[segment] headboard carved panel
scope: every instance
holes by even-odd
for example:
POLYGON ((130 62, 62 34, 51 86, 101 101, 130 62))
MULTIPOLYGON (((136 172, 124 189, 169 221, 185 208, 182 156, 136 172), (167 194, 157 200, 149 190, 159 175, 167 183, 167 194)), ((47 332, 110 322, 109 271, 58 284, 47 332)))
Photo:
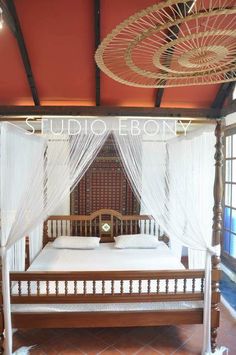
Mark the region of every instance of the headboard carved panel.
POLYGON ((49 217, 44 224, 44 238, 43 236, 44 246, 48 242, 53 240, 59 236, 63 235, 68 236, 96 236, 101 238, 101 242, 110 242, 114 241, 114 237, 123 234, 139 234, 141 233, 158 235, 160 241, 161 239, 168 244, 169 239, 164 235, 161 232, 160 228, 152 217, 147 215, 123 215, 114 210, 108 209, 101 209, 89 215, 53 216, 49 217))

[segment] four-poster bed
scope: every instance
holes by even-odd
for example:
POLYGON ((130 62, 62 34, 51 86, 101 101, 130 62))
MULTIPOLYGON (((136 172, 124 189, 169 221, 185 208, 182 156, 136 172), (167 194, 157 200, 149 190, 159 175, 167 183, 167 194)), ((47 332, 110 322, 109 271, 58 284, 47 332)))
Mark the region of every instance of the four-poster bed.
MULTIPOLYGON (((17 328, 58 327, 94 327, 125 326, 146 326, 179 323, 187 324, 202 323, 203 315, 202 305, 205 275, 203 270, 139 270, 137 262, 137 270, 125 271, 102 271, 50 272, 40 271, 12 272, 10 278, 12 283, 11 300, 13 308, 12 312, 13 326, 17 328), (76 312, 60 309, 53 312, 49 311, 44 312, 37 309, 31 310, 31 306, 37 304, 56 305, 61 304, 82 304, 83 308, 76 312), (99 304, 110 303, 116 306, 120 303, 127 306, 121 311, 118 307, 118 311, 111 307, 111 311, 107 310, 96 311, 92 310, 86 312, 86 306, 90 303, 95 303, 99 309, 99 304), (163 302, 167 303, 167 309, 153 308, 153 302, 163 302), (132 310, 128 303, 136 305, 136 309, 132 310), (137 302, 142 302, 142 306, 137 308, 137 302), (28 305, 24 307, 14 307, 24 304, 28 305), (55 287, 51 287, 50 283, 55 283, 55 287), (73 282, 73 291, 69 284, 73 282), (92 290, 88 284, 92 282, 92 290), (100 285, 101 291, 97 290, 100 285), (146 301, 149 306, 145 307, 146 301), (77 284, 82 282, 82 286, 77 284)), ((115 211, 109 210, 101 210, 89 216, 52 216, 45 222, 44 233, 44 244, 51 242, 65 230, 70 235, 74 228, 77 233, 89 236, 99 234, 102 242, 108 244, 117 234, 134 233, 140 232, 141 225, 144 233, 153 232, 159 232, 158 240, 168 243, 168 239, 165 235, 161 235, 155 222, 148 216, 123 216, 115 211), (105 224, 106 231, 102 230, 105 224)), ((219 273, 214 272, 212 278, 216 281, 219 273)), ((173 263, 173 258, 169 261, 173 263)))
MULTIPOLYGON (((146 129, 149 124, 144 116, 160 119, 159 115, 171 121, 171 117, 222 117, 227 110, 220 110, 232 87, 230 82, 235 81, 235 1, 207 1, 169 0, 157 2, 141 11, 141 1, 125 2, 123 9, 104 6, 101 13, 99 2, 95 1, 96 47, 96 99, 93 94, 90 66, 94 53, 89 36, 80 36, 82 41, 76 51, 73 44, 77 31, 95 36, 89 25, 92 9, 92 1, 75 1, 70 7, 71 12, 64 22, 64 7, 56 4, 56 21, 65 25, 64 32, 70 33, 70 41, 50 30, 50 20, 45 23, 46 32, 38 31, 36 23, 34 36, 27 36, 26 44, 23 35, 27 29, 27 11, 17 2, 17 9, 12 1, 1 1, 3 18, 18 40, 35 107, 1 107, 5 115, 34 114, 68 115, 82 129, 78 133, 58 129, 50 131, 50 123, 57 118, 42 116, 41 123, 46 119, 46 133, 41 125, 42 135, 34 135, 6 122, 1 124, 0 155, 1 192, 1 226, 0 241, 2 264, 2 306, 0 310, 0 341, 5 336, 5 355, 13 355, 13 328, 145 326, 172 324, 203 324, 202 355, 223 354, 226 349, 217 347, 216 343, 219 315, 220 244, 222 224, 222 167, 223 161, 221 120, 217 121, 216 130, 213 227, 212 223, 213 155, 214 135, 212 129, 208 128, 187 132, 187 137, 161 137, 160 131, 152 127, 149 138, 146 129), (109 134, 113 134, 121 162, 134 193, 139 200, 142 216, 123 216, 115 211, 101 210, 89 216, 51 216, 82 178, 109 134), (39 63, 37 77, 44 92, 43 99, 49 106, 41 108, 27 49, 35 36, 44 44, 48 33, 52 34, 50 44, 44 54, 44 63, 40 66, 40 58, 33 62, 39 63), (51 79, 44 85, 42 78, 50 78, 52 53, 58 51, 58 37, 60 52, 64 40, 74 48, 68 56, 71 70, 63 72, 58 55, 56 64, 51 79), (155 238, 156 248, 139 250, 135 247, 119 250, 116 241, 121 237, 139 240, 141 233, 145 240, 155 238), (76 236, 83 237, 85 244, 92 241, 98 244, 97 251, 55 247, 62 238, 75 241, 76 236), (119 115, 131 116, 134 112, 139 134, 131 132, 132 123, 122 135, 117 127, 119 115), (180 263, 180 248, 188 248, 189 270, 180 263), (109 77, 117 81, 115 85, 108 79, 100 90, 99 68, 109 77), (92 116, 98 123, 104 114, 105 131, 93 127, 92 116), (91 107, 96 100, 96 106, 101 102, 108 103, 109 107, 91 107), (188 108, 209 106, 218 108, 210 110, 188 108), (163 89, 179 87, 177 91, 170 89, 167 95, 163 95, 163 89), (80 62, 87 65, 77 65, 82 50, 84 56, 80 62), (25 272, 25 248, 29 264, 25 272), (228 83, 222 85, 215 98, 218 83, 228 83), (100 44, 100 32, 107 34, 100 44), (149 109, 153 104, 154 92, 155 88, 155 109, 149 109), (74 102, 75 106, 62 107, 69 102, 74 102), (136 88, 149 88, 149 92, 140 91, 136 88), (77 13, 82 15, 79 28, 77 13), (187 109, 168 108, 174 106, 183 106, 187 109), (213 89, 203 88, 209 83, 213 89), (108 34, 111 25, 116 27, 108 34), (121 84, 129 85, 128 91, 121 84), (60 106, 52 106, 56 100, 60 106), (26 24, 21 31, 21 22, 26 24), (186 86, 186 90, 181 93, 181 88, 186 86), (131 16, 124 20, 124 14, 131 16)), ((19 88, 3 87, 3 101, 24 104, 28 99, 28 91, 18 64, 9 60, 10 70, 5 72, 21 78, 19 88)), ((48 14, 38 22, 40 27, 54 7, 38 11, 36 2, 32 2, 32 13, 48 14)), ((8 54, 14 54, 14 41, 7 35, 8 54)), ((34 43, 29 52, 34 58, 35 48, 34 43)), ((65 117, 68 129, 71 120, 65 117)), ((3 83, 11 82, 8 77, 3 83)))
MULTIPOLYGON (((158 269, 150 270, 141 269, 127 270, 96 271, 96 264, 94 271, 38 271, 10 272, 10 293, 12 308, 12 326, 16 328, 45 328, 78 327, 148 326, 174 324, 202 324, 204 320, 203 304, 206 281, 206 275, 204 270, 167 269, 163 270, 158 269), (71 308, 53 311, 49 306, 49 311, 38 310, 30 306, 35 305, 55 306, 59 304, 67 306, 78 305, 77 311, 71 308), (87 307, 94 304, 104 306, 101 310, 87 307), (156 305, 161 302, 168 304, 166 309, 156 305), (143 303, 141 307, 131 308, 139 302, 143 303), (121 305, 115 310, 112 306, 121 305), (185 304, 191 304, 190 308, 185 304), (27 305, 21 308, 17 306, 27 305)), ((159 239, 168 242, 168 238, 160 234, 159 227, 147 216, 123 216, 113 210, 101 210, 89 216, 50 216, 44 225, 44 233, 43 244, 45 245, 62 234, 63 228, 69 228, 68 235, 73 235, 100 236, 102 242, 110 242, 114 236, 121 234, 135 234, 141 231, 158 235, 159 239)), ((221 199, 222 195, 222 162, 223 164, 221 122, 217 120, 215 156, 214 211, 212 241, 212 246, 218 246, 220 242, 222 215, 221 199)), ((220 273, 219 269, 220 259, 213 250, 208 250, 212 255, 211 314, 211 344, 213 353, 216 348, 217 329, 219 325, 219 308, 220 296, 219 285, 220 273)), ((1 311, 1 333, 3 333, 4 327, 3 315, 1 311)))

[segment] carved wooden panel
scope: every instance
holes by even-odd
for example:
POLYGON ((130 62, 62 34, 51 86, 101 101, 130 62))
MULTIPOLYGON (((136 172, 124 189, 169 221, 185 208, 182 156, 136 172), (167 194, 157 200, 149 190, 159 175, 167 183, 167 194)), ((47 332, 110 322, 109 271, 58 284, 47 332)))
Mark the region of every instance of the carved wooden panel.
POLYGON ((133 193, 132 189, 122 166, 121 161, 116 149, 113 136, 109 136, 94 162, 92 164, 85 175, 71 194, 71 214, 88 215, 100 209, 112 209, 124 214, 139 214, 139 204, 133 193))

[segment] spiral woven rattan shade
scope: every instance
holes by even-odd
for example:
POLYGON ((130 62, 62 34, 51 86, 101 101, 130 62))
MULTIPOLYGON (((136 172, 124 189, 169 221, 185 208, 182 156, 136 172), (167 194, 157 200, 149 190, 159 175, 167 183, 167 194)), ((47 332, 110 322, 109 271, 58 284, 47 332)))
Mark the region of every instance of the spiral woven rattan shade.
POLYGON ((236 0, 199 0, 193 1, 170 0, 158 3, 135 14, 120 24, 102 41, 95 54, 95 60, 102 71, 115 80, 121 83, 137 87, 170 87, 211 84, 232 81, 236 80, 236 0))

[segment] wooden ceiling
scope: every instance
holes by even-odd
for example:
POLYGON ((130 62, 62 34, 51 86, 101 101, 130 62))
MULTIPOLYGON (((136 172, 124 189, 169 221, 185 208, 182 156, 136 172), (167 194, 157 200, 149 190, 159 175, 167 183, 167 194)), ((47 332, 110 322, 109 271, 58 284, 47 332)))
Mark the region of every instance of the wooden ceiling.
MULTIPOLYGON (((118 24, 132 14, 154 3, 154 0, 44 0, 0 0, 0 5, 3 9, 4 21, 4 26, 0 33, 0 114, 14 114, 18 112, 27 112, 27 106, 37 106, 28 108, 28 114, 35 112, 41 113, 49 106, 59 106, 57 113, 61 106, 74 107, 73 115, 82 106, 84 111, 88 107, 101 106, 103 111, 104 107, 118 112, 116 108, 123 110, 127 107, 140 108, 146 108, 146 112, 153 112, 153 115, 162 112, 151 108, 160 107, 163 112, 173 112, 180 116, 180 109, 193 109, 196 113, 203 108, 208 113, 210 108, 218 109, 222 107, 225 99, 232 90, 233 84, 213 85, 159 89, 148 89, 134 88, 120 84, 114 81, 101 72, 95 65, 94 54, 97 46, 104 37, 118 24)), ((64 108, 63 113, 70 112, 64 108)), ((210 112, 215 115, 215 110, 210 112)))

